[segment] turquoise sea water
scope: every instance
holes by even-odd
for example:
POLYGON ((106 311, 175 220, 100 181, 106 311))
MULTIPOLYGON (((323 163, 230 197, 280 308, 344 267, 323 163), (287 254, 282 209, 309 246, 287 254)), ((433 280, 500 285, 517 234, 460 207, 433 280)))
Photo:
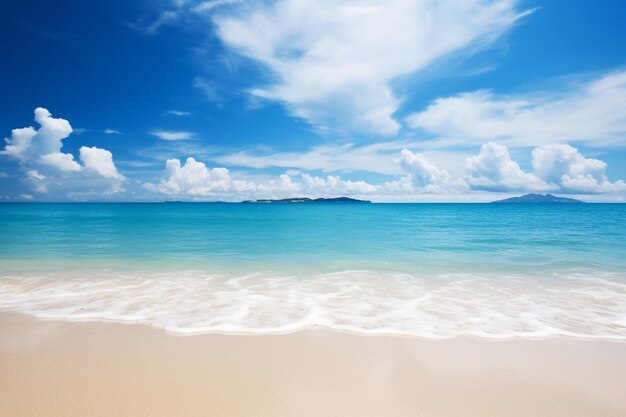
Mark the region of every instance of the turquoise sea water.
POLYGON ((44 317, 104 319, 141 321, 177 332, 276 332, 316 326, 375 333, 398 333, 429 337, 450 337, 464 333, 487 337, 543 336, 551 333, 626 340, 626 204, 527 205, 451 204, 0 204, 0 309, 20 311, 44 317))

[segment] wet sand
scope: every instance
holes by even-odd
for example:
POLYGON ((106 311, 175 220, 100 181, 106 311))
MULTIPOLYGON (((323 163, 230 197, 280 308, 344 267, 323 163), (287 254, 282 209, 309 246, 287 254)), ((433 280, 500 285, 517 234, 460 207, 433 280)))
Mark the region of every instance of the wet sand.
POLYGON ((437 341, 404 337, 343 334, 322 329, 313 329, 287 335, 249 336, 216 335, 174 336, 143 325, 91 322, 40 321, 21 314, 0 313, 0 416, 200 416, 482 416, 568 416, 626 416, 626 343, 562 338, 499 341, 464 338, 437 341))

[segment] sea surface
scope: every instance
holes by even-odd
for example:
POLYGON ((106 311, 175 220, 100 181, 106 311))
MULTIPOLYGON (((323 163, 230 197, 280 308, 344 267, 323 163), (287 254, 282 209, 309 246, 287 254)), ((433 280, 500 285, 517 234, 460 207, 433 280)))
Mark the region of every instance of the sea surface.
POLYGON ((16 311, 40 317, 76 320, 108 320, 145 323, 177 334, 220 333, 249 334, 284 333, 314 326, 368 334, 399 334, 438 339, 466 335, 489 338, 540 337, 558 335, 626 341, 626 204, 618 204, 286 204, 33 204, 0 204, 0 311, 16 311))

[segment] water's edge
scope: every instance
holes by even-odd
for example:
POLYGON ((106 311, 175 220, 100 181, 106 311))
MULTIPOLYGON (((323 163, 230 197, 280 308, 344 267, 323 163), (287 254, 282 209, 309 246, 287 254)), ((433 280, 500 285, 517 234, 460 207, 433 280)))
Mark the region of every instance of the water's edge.
POLYGON ((536 338, 555 336, 626 341, 626 280, 622 273, 593 270, 572 270, 533 275, 482 273, 451 273, 423 276, 411 274, 353 270, 311 275, 301 274, 253 273, 242 275, 211 274, 205 271, 133 272, 82 270, 78 272, 0 273, 0 311, 14 311, 45 319, 78 320, 96 320, 146 324, 174 334, 286 334, 309 328, 322 328, 359 334, 412 336, 429 339, 447 339, 460 336, 468 336, 493 339, 536 338))

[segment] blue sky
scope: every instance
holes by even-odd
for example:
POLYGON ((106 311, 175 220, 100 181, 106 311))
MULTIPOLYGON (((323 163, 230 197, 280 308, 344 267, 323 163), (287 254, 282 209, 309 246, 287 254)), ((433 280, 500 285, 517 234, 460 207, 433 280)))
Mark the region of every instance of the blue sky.
POLYGON ((0 199, 6 201, 161 201, 165 200, 234 201, 253 198, 346 195, 380 201, 486 201, 531 191, 577 196, 590 201, 626 201, 626 183, 626 5, 621 1, 535 1, 493 0, 443 1, 295 1, 178 0, 38 1, 24 0, 5 5, 0 20, 0 95, 0 129, 5 140, 0 153, 0 199))

